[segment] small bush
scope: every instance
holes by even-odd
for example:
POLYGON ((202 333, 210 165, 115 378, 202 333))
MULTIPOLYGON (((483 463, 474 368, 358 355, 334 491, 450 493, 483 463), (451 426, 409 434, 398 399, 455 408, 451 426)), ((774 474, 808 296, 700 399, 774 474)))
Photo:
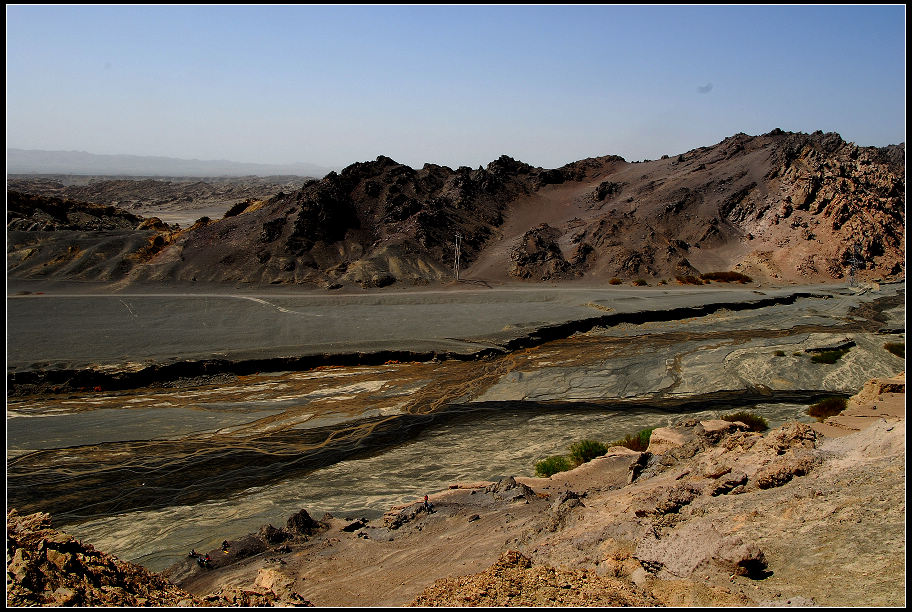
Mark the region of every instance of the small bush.
POLYGON ((599 456, 604 455, 607 451, 607 447, 602 443, 592 440, 584 440, 573 444, 569 447, 570 457, 575 465, 581 465, 599 456))
POLYGON ((806 412, 810 416, 814 417, 821 421, 830 416, 836 415, 842 412, 847 406, 847 399, 840 397, 829 397, 809 406, 806 412))
POLYGON ((608 446, 621 446, 629 448, 636 451, 643 452, 648 448, 651 435, 654 428, 648 428, 640 431, 635 434, 628 434, 622 439, 613 442, 608 446))
POLYGON ((614 285, 618 285, 622 283, 621 279, 615 277, 609 280, 609 284, 614 285))
POLYGON ((648 284, 646 280, 641 278, 640 279, 636 279, 633 284, 636 286, 647 286, 648 284))
POLYGON ((769 427, 767 421, 761 416, 745 411, 740 411, 734 413, 722 416, 721 419, 731 422, 739 421, 747 425, 750 431, 757 432, 766 431, 769 427))
POLYGON ((568 458, 562 455, 555 455, 547 458, 536 463, 535 468, 536 474, 541 477, 549 477, 556 473, 570 470, 572 467, 568 458))
POLYGON ((774 354, 779 357, 785 356, 785 355, 784 351, 780 350, 776 350, 774 354))
POLYGON ((847 349, 838 349, 840 350, 825 351, 811 356, 811 362, 818 363, 833 364, 849 351, 847 349))
POLYGON ((676 276, 676 280, 681 284, 687 284, 700 285, 704 284, 702 280, 692 275, 686 276, 676 276))
POLYGON ((884 343, 884 348, 893 354, 903 359, 904 359, 904 343, 884 343))
POLYGON ((743 284, 752 282, 753 278, 740 273, 732 271, 725 272, 716 272, 704 273, 700 275, 700 278, 704 280, 710 280, 720 282, 738 282, 743 284))

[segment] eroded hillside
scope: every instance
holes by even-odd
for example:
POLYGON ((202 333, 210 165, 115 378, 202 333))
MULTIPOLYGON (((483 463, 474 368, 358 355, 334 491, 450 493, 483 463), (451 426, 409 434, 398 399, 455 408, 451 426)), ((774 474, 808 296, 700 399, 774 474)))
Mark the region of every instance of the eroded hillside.
MULTIPOLYGON (((459 235, 461 279, 489 282, 587 280, 666 281, 707 272, 735 270, 763 282, 819 282, 845 278, 853 268, 860 278, 895 277, 904 275, 904 145, 881 148, 858 147, 831 133, 788 133, 776 130, 761 136, 735 135, 715 145, 652 161, 628 163, 617 155, 586 159, 552 170, 533 167, 504 156, 477 170, 425 164, 419 171, 383 156, 267 198, 225 202, 223 218, 204 216, 184 231, 162 223, 137 221, 133 230, 146 232, 139 240, 124 226, 114 249, 107 229, 89 223, 51 227, 33 222, 39 210, 8 209, 8 273, 14 277, 119 281, 192 281, 299 285, 315 287, 418 285, 451 280, 459 235)), ((79 193, 92 202, 90 189, 79 193)), ((140 190, 150 181, 135 181, 140 190)))

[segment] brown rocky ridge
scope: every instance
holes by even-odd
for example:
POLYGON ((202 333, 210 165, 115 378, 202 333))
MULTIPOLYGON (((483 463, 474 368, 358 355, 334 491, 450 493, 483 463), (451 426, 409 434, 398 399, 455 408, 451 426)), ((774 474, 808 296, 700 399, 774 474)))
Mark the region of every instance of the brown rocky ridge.
MULTIPOLYGON (((138 228, 100 233, 94 225, 40 231, 29 210, 8 211, 8 274, 12 277, 110 281, 170 281, 299 285, 325 288, 423 284, 452 280, 456 234, 461 235, 461 278, 480 282, 592 280, 665 281, 712 272, 736 271, 761 282, 818 282, 844 278, 854 266, 860 278, 890 278, 904 276, 904 144, 875 149, 846 143, 836 133, 787 133, 777 129, 758 137, 739 133, 716 144, 657 160, 631 163, 612 155, 578 161, 556 169, 541 169, 503 156, 481 169, 428 164, 417 170, 383 156, 304 183, 299 189, 259 198, 225 199, 222 218, 206 214, 185 230, 138 228), (159 243, 154 250, 140 251, 139 242, 159 243)), ((90 184, 77 193, 85 201, 110 202, 106 183, 90 184)), ((32 194, 60 197, 61 188, 46 183, 29 186, 32 194)), ((130 185, 117 185, 118 201, 132 201, 126 192, 130 185)), ((134 181, 137 192, 155 188, 154 181, 134 181)), ((8 189, 27 187, 19 178, 8 189)))

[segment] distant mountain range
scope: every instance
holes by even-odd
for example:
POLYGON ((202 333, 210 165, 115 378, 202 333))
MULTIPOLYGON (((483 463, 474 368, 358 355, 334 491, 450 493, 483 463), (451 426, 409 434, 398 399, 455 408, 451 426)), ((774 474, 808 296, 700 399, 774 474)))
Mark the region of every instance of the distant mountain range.
POLYGON ((56 151, 7 148, 7 174, 75 174, 121 176, 162 176, 173 177, 192 176, 196 177, 297 175, 321 178, 333 169, 307 163, 285 164, 270 164, 248 163, 219 160, 182 159, 169 157, 125 155, 102 155, 79 151, 56 151))

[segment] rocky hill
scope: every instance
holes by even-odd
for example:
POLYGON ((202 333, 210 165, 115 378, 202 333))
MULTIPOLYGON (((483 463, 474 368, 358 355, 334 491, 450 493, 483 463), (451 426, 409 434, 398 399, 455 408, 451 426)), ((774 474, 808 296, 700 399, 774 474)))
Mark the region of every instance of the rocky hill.
MULTIPOLYGON (((453 279, 456 235, 460 237, 461 278, 485 282, 586 280, 606 282, 610 279, 660 281, 718 271, 737 271, 764 282, 818 282, 844 278, 854 265, 860 278, 904 275, 905 145, 880 148, 858 147, 831 133, 788 133, 777 130, 760 136, 737 134, 718 143, 659 160, 629 163, 617 156, 586 159, 555 169, 536 168, 504 156, 477 170, 427 164, 419 171, 382 156, 264 199, 227 203, 223 218, 202 217, 187 229, 175 232, 171 226, 143 239, 159 243, 153 252, 111 251, 109 260, 96 255, 92 266, 74 264, 81 255, 66 255, 75 240, 83 254, 99 252, 90 246, 93 228, 58 230, 58 236, 36 231, 25 210, 8 217, 8 274, 23 278, 73 278, 112 281, 194 281, 300 285, 316 287, 418 285, 453 279)), ((135 243, 124 232, 123 245, 135 243)))

